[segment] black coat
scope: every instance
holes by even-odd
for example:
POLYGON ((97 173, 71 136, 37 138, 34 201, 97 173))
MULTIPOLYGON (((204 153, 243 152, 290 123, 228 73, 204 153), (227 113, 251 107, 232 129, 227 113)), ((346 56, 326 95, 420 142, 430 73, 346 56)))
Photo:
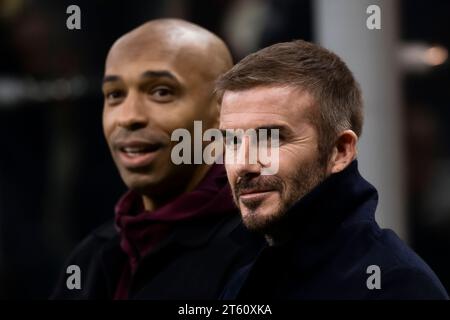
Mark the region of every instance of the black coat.
MULTIPOLYGON (((226 282, 232 274, 252 259, 263 243, 262 239, 248 233, 242 225, 238 214, 221 219, 212 219, 187 223, 181 223, 177 225, 169 237, 161 243, 149 254, 142 260, 132 282, 128 299, 175 299, 217 299, 222 291, 226 282)), ((112 299, 114 295, 120 275, 128 258, 120 247, 120 238, 111 221, 97 230, 81 243, 68 260, 66 266, 77 265, 81 268, 81 290, 75 289, 69 290, 66 285, 66 280, 69 275, 65 273, 66 267, 52 296, 53 299, 112 299)))
POLYGON ((399 239, 393 231, 380 228, 374 218, 378 197, 376 189, 359 175, 356 160, 343 171, 331 176, 296 204, 288 211, 290 230, 295 230, 292 238, 283 244, 262 249, 256 260, 240 269, 232 278, 221 297, 225 299, 423 299, 448 299, 448 295, 437 277, 427 264, 399 239), (380 275, 378 284, 373 276, 380 275), (379 267, 378 271, 371 269, 379 267))

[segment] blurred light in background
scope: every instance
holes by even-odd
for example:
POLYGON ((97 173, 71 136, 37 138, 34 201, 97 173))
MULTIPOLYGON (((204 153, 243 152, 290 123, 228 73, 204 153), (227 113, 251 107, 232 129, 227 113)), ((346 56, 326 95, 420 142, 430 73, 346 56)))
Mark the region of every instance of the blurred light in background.
POLYGON ((0 77, 0 108, 9 108, 27 102, 35 103, 60 101, 79 98, 87 93, 88 83, 85 77, 81 76, 77 76, 72 78, 61 78, 48 81, 37 81, 31 78, 16 78, 0 77))
POLYGON ((425 71, 432 67, 438 66, 443 64, 447 61, 448 57, 448 50, 444 46, 438 45, 431 46, 424 43, 406 43, 401 46, 399 54, 400 56, 400 64, 404 67, 405 71, 425 71))
POLYGON ((448 50, 445 48, 441 46, 435 46, 426 50, 425 54, 424 59, 425 62, 430 65, 435 66, 442 64, 447 60, 448 56, 448 50))

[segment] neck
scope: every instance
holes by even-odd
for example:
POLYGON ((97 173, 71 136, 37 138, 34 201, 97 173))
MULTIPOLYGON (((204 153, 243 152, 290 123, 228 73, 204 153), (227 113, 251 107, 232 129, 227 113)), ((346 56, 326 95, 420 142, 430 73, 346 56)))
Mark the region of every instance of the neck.
POLYGON ((204 178, 210 167, 210 165, 203 164, 196 167, 188 183, 184 185, 180 188, 173 188, 178 191, 172 193, 168 192, 166 197, 151 195, 142 195, 142 199, 144 207, 146 211, 153 211, 163 206, 171 201, 180 195, 194 190, 202 180, 204 178))

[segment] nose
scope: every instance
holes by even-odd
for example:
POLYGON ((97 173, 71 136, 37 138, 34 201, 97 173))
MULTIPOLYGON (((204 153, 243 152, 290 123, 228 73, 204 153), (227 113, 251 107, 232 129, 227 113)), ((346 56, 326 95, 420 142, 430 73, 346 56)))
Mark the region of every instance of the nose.
POLYGON ((258 160, 257 148, 250 142, 250 137, 244 136, 241 144, 238 149, 237 157, 233 159, 227 159, 232 161, 231 165, 233 166, 237 176, 242 177, 255 177, 261 175, 261 171, 262 167, 258 160))
POLYGON ((121 108, 117 122, 118 126, 122 127, 129 130, 136 130, 147 126, 148 122, 148 118, 146 113, 145 106, 141 99, 137 93, 130 92, 125 100, 121 106, 121 108))

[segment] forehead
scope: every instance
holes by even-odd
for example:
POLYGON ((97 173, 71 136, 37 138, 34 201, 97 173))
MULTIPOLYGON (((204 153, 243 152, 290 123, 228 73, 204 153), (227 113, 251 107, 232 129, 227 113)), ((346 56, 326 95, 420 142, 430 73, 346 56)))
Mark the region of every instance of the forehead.
POLYGON ((203 71, 205 64, 199 64, 198 61, 204 61, 203 52, 197 48, 184 44, 177 44, 170 46, 168 42, 154 41, 150 38, 145 41, 139 42, 133 41, 129 41, 125 43, 119 43, 113 46, 108 55, 105 67, 105 75, 117 75, 126 78, 134 78, 146 71, 162 70, 168 71, 176 76, 182 82, 186 82, 199 81, 207 76, 203 71))
POLYGON ((223 97, 222 102, 220 116, 220 125, 222 129, 231 128, 240 128, 244 129, 253 128, 270 125, 283 125, 294 126, 307 121, 307 116, 310 110, 313 106, 313 98, 306 91, 291 87, 272 86, 268 87, 257 87, 241 91, 226 91, 223 97))

